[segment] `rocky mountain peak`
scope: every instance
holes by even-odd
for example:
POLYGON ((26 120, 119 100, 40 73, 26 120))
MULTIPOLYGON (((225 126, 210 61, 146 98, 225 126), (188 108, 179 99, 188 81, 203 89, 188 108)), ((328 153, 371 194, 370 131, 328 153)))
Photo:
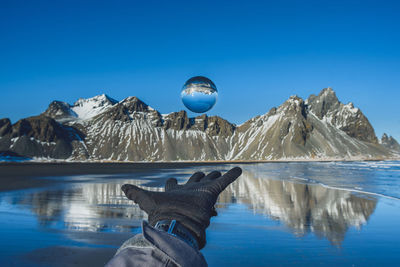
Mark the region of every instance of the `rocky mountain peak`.
POLYGON ((384 132, 380 141, 381 145, 387 148, 395 151, 400 153, 400 145, 397 141, 396 139, 391 136, 389 136, 385 133, 384 132))
POLYGON ((344 132, 350 136, 359 140, 372 143, 377 143, 378 141, 372 126, 360 109, 354 107, 353 103, 344 104, 340 102, 332 88, 325 88, 317 95, 319 96, 311 95, 306 101, 307 109, 320 119, 326 121, 344 132))
POLYGON ((84 136, 78 129, 69 126, 63 125, 52 118, 42 115, 40 115, 19 120, 15 124, 10 125, 9 120, 0 120, 0 131, 4 132, 0 140, 0 151, 10 151, 28 157, 43 157, 60 158, 64 159, 69 157, 72 153, 74 142, 80 142, 84 136), (4 131, 5 126, 7 130, 4 131))
POLYGON ((77 117, 76 113, 72 111, 71 107, 68 103, 56 100, 51 102, 45 112, 41 113, 44 115, 50 117, 54 119, 61 119, 71 117, 77 117))
POLYGON ((233 135, 236 128, 237 127, 233 124, 222 118, 218 116, 210 116, 212 117, 208 117, 207 126, 207 132, 212 136, 221 136, 225 137, 233 135))
POLYGON ((0 119, 0 137, 5 135, 11 132, 11 123, 10 119, 6 118, 2 118, 4 119, 0 119))
POLYGON ((76 114, 78 118, 82 120, 86 120, 91 118, 105 111, 117 103, 119 102, 115 100, 104 94, 90 98, 86 99, 81 98, 77 100, 71 108, 72 111, 76 114))
POLYGON ((297 115, 306 117, 305 108, 305 104, 304 100, 296 95, 294 95, 292 96, 280 106, 278 107, 277 112, 279 113, 286 112, 284 113, 291 116, 293 115, 297 115))
POLYGON ((127 108, 128 112, 132 113, 135 112, 148 112, 146 111, 154 110, 138 98, 134 96, 130 96, 132 97, 128 97, 121 101, 121 105, 122 104, 127 108))
POLYGON ((63 126, 50 117, 42 116, 35 116, 31 117, 17 121, 12 127, 11 137, 18 137, 24 135, 28 137, 31 137, 43 142, 54 142, 68 137, 68 134, 64 130, 63 126))
POLYGON ((190 121, 187 115, 186 111, 182 110, 181 111, 168 114, 164 116, 164 123, 163 125, 165 129, 184 130, 189 129, 191 125, 190 121))
POLYGON ((105 94, 101 94, 90 98, 84 99, 86 98, 80 98, 74 103, 73 107, 88 105, 86 104, 90 103, 94 106, 98 106, 96 107, 107 105, 113 105, 117 103, 118 101, 112 98, 105 94))
POLYGON ((238 127, 220 117, 203 115, 190 119, 184 110, 163 115, 136 97, 129 97, 119 102, 105 95, 79 100, 73 105, 59 101, 53 101, 42 115, 21 120, 13 125, 8 119, 0 119, 0 151, 11 151, 27 157, 49 157, 54 158, 89 159, 130 160, 136 161, 157 160, 253 160, 303 158, 382 158, 396 154, 393 148, 398 147, 398 143, 391 137, 384 135, 379 145, 371 125, 360 109, 356 108, 353 103, 343 104, 339 102, 334 91, 330 88, 325 88, 317 95, 312 95, 305 101, 297 96, 292 96, 277 108, 273 108, 266 114, 254 117, 238 127))
POLYGON ((207 129, 208 125, 208 116, 205 114, 198 116, 194 118, 190 118, 191 129, 193 130, 197 130, 204 131, 207 129))
POLYGON ((233 124, 222 118, 218 116, 213 116, 209 117, 205 114, 190 119, 191 124, 190 129, 192 130, 196 130, 205 131, 212 136, 224 136, 224 137, 233 135, 236 128, 237 127, 233 124))
POLYGON ((325 116, 331 111, 336 109, 339 107, 340 103, 336 95, 336 94, 332 88, 328 87, 329 88, 325 88, 317 95, 319 96, 312 95, 311 94, 307 100, 306 99, 306 104, 309 105, 310 110, 320 119, 321 119, 325 116))
POLYGON ((332 96, 336 97, 336 93, 334 91, 331 87, 326 87, 328 88, 324 88, 320 91, 319 96, 324 96, 322 95, 328 96, 332 96))

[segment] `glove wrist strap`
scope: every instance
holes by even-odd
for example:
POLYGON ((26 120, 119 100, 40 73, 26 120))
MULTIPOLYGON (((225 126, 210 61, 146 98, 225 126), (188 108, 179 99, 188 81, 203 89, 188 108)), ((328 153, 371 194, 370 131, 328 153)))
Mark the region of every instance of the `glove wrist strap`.
POLYGON ((161 220, 156 223, 154 227, 157 229, 167 232, 167 233, 176 237, 184 241, 192 247, 197 250, 199 250, 198 242, 191 232, 185 227, 182 224, 175 220, 161 220))

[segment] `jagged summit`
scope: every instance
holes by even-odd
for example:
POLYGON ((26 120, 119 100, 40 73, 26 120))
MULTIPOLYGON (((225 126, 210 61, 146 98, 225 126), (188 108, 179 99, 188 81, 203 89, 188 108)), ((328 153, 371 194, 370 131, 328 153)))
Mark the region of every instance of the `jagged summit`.
POLYGON ((90 98, 80 98, 75 102, 73 106, 82 106, 88 103, 96 103, 98 106, 110 104, 112 105, 118 102, 118 101, 112 98, 105 94, 101 94, 90 98))
POLYGON ((334 95, 336 98, 336 94, 332 87, 326 87, 328 88, 324 88, 320 91, 319 96, 323 96, 323 95, 327 96, 330 95, 334 95))
POLYGON ((123 104, 127 108, 129 112, 142 112, 153 111, 154 109, 149 106, 145 103, 135 96, 131 96, 126 98, 119 103, 123 104))
POLYGON ((323 120, 343 131, 351 137, 353 137, 359 140, 377 144, 378 142, 375 132, 372 126, 360 109, 354 107, 353 103, 344 104, 340 102, 332 88, 325 88, 320 92, 318 96, 312 95, 306 100, 306 103, 310 112, 321 120, 323 120))
POLYGON ((121 113, 129 113, 138 112, 153 111, 154 109, 149 106, 135 96, 128 97, 119 102, 105 94, 100 95, 85 99, 83 98, 78 99, 73 105, 60 101, 53 101, 42 115, 48 116, 62 122, 77 120, 88 120, 94 117, 107 111, 114 112, 115 114, 115 110, 111 110, 111 108, 119 104, 123 105, 124 108, 118 107, 115 109, 126 109, 121 113))
POLYGON ((391 136, 388 136, 385 132, 382 136, 380 141, 381 145, 385 147, 398 153, 400 153, 400 145, 397 141, 396 139, 391 136))
POLYGON ((205 114, 190 119, 185 111, 162 114, 134 96, 117 101, 104 94, 86 99, 80 99, 72 105, 61 101, 53 101, 44 113, 39 116, 22 120, 12 125, 8 119, 0 119, 0 151, 10 151, 25 156, 68 158, 72 160, 103 160, 156 161, 197 160, 257 160, 280 159, 357 159, 386 158, 396 155, 393 147, 397 147, 392 138, 384 136, 379 144, 373 128, 363 113, 352 103, 344 104, 340 102, 332 88, 325 88, 317 95, 311 95, 306 101, 295 95, 290 97, 278 107, 274 107, 264 114, 250 119, 241 125, 237 126, 217 116, 210 117, 205 114))
POLYGON ((81 98, 77 100, 71 108, 72 111, 76 114, 77 114, 77 118, 84 120, 90 119, 91 118, 105 111, 110 107, 119 102, 111 98, 104 94, 90 98, 86 99, 81 98))
POLYGON ((48 108, 41 114, 58 120, 63 122, 72 120, 77 119, 82 120, 86 120, 91 118, 105 111, 112 106, 119 102, 104 94, 93 97, 85 99, 83 98, 78 99, 73 105, 60 101, 55 101, 51 102, 48 108))
POLYGON ((320 119, 321 119, 325 116, 330 112, 336 110, 340 105, 340 103, 335 93, 332 88, 325 88, 317 95, 319 96, 312 95, 311 94, 307 100, 306 99, 306 104, 310 106, 310 111, 314 114, 320 119))
POLYGON ((60 101, 54 100, 56 101, 51 102, 45 112, 41 114, 55 119, 75 118, 78 117, 76 113, 72 111, 71 107, 68 103, 60 101))

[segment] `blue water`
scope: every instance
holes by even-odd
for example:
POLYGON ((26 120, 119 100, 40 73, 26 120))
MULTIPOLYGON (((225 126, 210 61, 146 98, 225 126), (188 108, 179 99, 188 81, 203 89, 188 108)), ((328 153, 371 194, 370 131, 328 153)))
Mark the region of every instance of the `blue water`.
MULTIPOLYGON (((202 251, 210 266, 285 266, 289 265, 360 266, 396 266, 400 260, 400 161, 382 162, 272 163, 242 164, 243 175, 221 195, 217 204, 218 216, 213 218, 207 232, 207 245, 202 251)), ((182 182, 195 171, 227 170, 234 165, 217 165, 178 169, 159 170, 160 174, 142 173, 115 175, 90 175, 51 177, 57 183, 34 189, 19 190, 0 193, 0 237, 0 266, 54 266, 87 265, 77 253, 72 260, 68 257, 69 249, 87 249, 94 258, 106 262, 122 242, 134 234, 140 232, 140 223, 147 215, 124 197, 119 188, 124 183, 133 183, 151 190, 159 190, 167 178, 173 176, 182 182), (65 249, 53 259, 49 256, 51 249, 61 247, 65 249)))
POLYGON ((197 113, 202 113, 206 112, 212 108, 215 104, 217 100, 217 93, 207 94, 200 92, 194 92, 191 94, 182 94, 181 98, 185 106, 190 110, 197 113))

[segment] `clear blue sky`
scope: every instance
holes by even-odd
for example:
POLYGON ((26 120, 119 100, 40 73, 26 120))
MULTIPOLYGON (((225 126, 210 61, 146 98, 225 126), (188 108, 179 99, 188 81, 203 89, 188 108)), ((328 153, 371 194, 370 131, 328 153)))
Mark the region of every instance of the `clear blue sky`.
POLYGON ((162 113, 185 109, 179 98, 182 85, 190 76, 203 75, 213 80, 219 89, 219 99, 216 105, 208 114, 220 116, 238 124, 256 115, 266 113, 271 107, 279 105, 292 94, 305 98, 327 86, 333 87, 342 103, 351 101, 365 113, 375 128, 378 137, 385 131, 400 140, 400 15, 399 1, 162 1, 35 1, 1 0, 0 8, 0 117, 9 117, 14 122, 21 118, 42 113, 51 101, 56 99, 72 103, 80 97, 85 98, 104 93, 118 100, 135 95, 162 113))

